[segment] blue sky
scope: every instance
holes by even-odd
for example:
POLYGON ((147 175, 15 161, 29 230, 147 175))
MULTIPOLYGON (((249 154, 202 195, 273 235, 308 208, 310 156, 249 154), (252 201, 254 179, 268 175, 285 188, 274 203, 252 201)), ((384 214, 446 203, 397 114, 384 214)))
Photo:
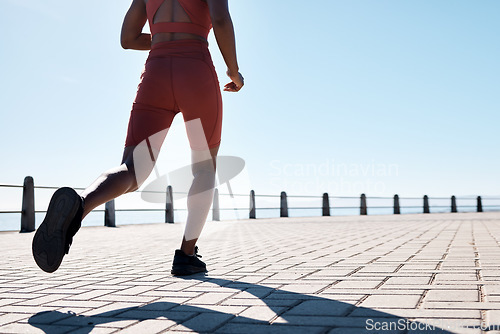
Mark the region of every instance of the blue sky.
MULTIPOLYGON (((499 123, 500 119, 500 47, 498 42, 500 2, 493 0, 473 1, 457 0, 376 0, 256 1, 229 1, 236 30, 240 67, 247 84, 239 94, 224 93, 223 139, 220 154, 238 156, 246 161, 246 172, 235 188, 244 192, 253 187, 257 193, 276 193, 285 190, 293 194, 356 196, 363 192, 370 196, 401 196, 500 195, 499 123)), ((120 49, 119 38, 121 23, 130 2, 117 0, 76 2, 3 0, 0 4, 1 45, 0 62, 0 87, 2 106, 0 128, 2 159, 0 183, 21 184, 25 175, 32 175, 38 185, 85 187, 102 172, 120 163, 130 109, 147 53, 120 49)), ((164 172, 188 163, 187 144, 179 115, 167 139, 158 168, 164 172)), ((210 46, 221 84, 226 84, 225 68, 212 35, 210 46)))

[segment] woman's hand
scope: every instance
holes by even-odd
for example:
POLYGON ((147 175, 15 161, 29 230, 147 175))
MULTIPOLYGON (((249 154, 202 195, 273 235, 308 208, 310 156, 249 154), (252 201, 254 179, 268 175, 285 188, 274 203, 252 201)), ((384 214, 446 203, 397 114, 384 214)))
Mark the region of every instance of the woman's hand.
POLYGON ((229 69, 226 73, 231 80, 232 81, 224 86, 224 91, 233 92, 237 92, 243 87, 244 83, 244 79, 240 72, 233 73, 229 69))

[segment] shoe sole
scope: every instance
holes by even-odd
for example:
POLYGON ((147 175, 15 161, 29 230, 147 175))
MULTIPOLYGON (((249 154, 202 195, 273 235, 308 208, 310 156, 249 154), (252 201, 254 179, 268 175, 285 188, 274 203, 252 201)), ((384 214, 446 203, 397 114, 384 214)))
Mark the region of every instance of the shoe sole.
POLYGON ((37 230, 33 239, 32 248, 33 257, 38 266, 45 272, 52 273, 58 269, 62 261, 65 254, 65 247, 67 231, 76 214, 81 204, 81 197, 71 188, 65 187, 57 190, 52 197, 44 220, 37 230))
POLYGON ((188 266, 182 265, 184 266, 173 266, 171 272, 172 275, 177 276, 186 276, 195 274, 200 273, 205 273, 208 271, 204 268, 203 268, 192 266, 188 266))

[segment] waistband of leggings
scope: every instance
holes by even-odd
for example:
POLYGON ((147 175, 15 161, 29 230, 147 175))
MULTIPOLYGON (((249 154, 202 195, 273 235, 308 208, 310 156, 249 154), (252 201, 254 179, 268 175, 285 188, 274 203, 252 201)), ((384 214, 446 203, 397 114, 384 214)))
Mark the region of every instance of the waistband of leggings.
POLYGON ((155 43, 151 48, 151 51, 160 50, 170 49, 189 48, 193 48, 208 49, 208 42, 194 39, 189 39, 185 40, 167 41, 155 43))

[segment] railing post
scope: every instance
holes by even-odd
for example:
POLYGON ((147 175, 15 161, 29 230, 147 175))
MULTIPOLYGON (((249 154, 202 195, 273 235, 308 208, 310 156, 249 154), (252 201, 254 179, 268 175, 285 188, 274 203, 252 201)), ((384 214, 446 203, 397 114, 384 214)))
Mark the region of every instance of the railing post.
POLYGON ((174 213, 173 196, 173 192, 171 184, 167 187, 166 196, 165 219, 165 223, 174 223, 174 213))
POLYGON ((324 193, 323 195, 322 212, 322 216, 330 216, 330 208, 329 197, 328 193, 324 193))
POLYGON ((219 197, 219 193, 217 187, 214 191, 213 205, 212 208, 212 220, 215 221, 220 221, 220 216, 219 197))
POLYGON ((285 191, 282 191, 280 197, 280 217, 288 217, 288 209, 287 200, 287 196, 285 191))
POLYGON ((456 213, 457 211, 456 197, 453 195, 451 198, 451 211, 452 213, 456 213))
POLYGON ((400 214, 400 207, 399 198, 398 194, 395 194, 394 197, 394 214, 400 214))
POLYGON ((115 202, 113 198, 110 202, 109 200, 105 205, 105 226, 108 227, 116 227, 116 223, 115 206, 115 202))
POLYGON ((21 228, 20 232, 31 232, 35 230, 35 216, 34 193, 34 182, 33 177, 29 176, 24 178, 23 191, 22 209, 21 218, 21 228))
POLYGON ((482 201, 482 200, 481 196, 478 196, 477 199, 477 212, 483 212, 482 201))
POLYGON ((423 200, 423 213, 430 213, 429 200, 427 195, 424 195, 423 200))
POLYGON ((360 201, 360 215, 367 215, 367 205, 366 196, 365 194, 361 194, 360 201))
POLYGON ((255 198, 255 194, 254 190, 251 190, 250 193, 250 203, 249 218, 252 219, 256 219, 256 215, 255 198))

